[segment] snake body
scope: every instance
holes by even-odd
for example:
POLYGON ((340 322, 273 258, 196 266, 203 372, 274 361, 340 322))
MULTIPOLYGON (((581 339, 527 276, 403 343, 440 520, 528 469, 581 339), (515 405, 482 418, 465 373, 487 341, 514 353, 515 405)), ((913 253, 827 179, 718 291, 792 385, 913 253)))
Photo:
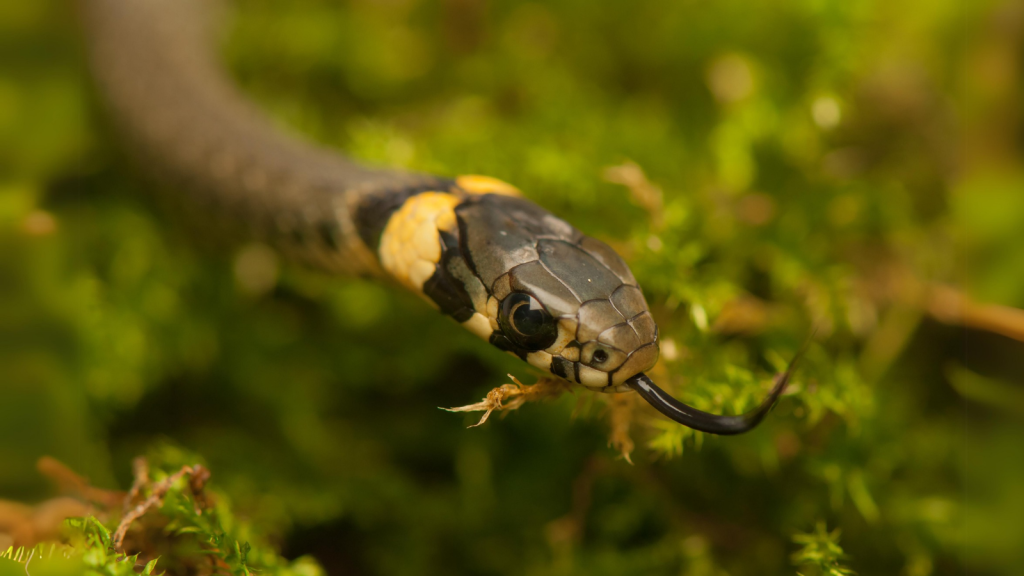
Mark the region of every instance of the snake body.
POLYGON ((696 410, 672 398, 644 375, 658 360, 658 330, 635 278, 615 251, 524 198, 509 184, 483 176, 442 177, 409 172, 370 168, 294 136, 279 128, 237 90, 219 62, 215 43, 219 4, 210 0, 81 0, 92 70, 116 128, 132 157, 195 214, 232 228, 239 228, 297 262, 333 273, 390 276, 478 336, 553 375, 604 393, 635 390, 658 410, 678 422, 713 433, 734 434, 753 428, 770 408, 788 380, 788 371, 758 410, 742 416, 718 416, 696 410))

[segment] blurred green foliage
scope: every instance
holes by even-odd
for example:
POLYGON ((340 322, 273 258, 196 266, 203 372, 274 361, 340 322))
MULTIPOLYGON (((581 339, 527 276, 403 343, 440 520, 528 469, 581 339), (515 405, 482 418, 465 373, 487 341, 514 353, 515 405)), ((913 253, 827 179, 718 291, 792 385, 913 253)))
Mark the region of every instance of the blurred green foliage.
POLYGON ((407 295, 373 282, 321 277, 285 266, 272 291, 252 294, 234 276, 233 256, 194 241, 155 207, 106 128, 85 70, 72 1, 0 2, 0 497, 30 501, 50 495, 32 466, 41 454, 56 456, 103 487, 128 487, 131 458, 168 439, 204 457, 237 516, 258 532, 265 560, 311 554, 331 574, 827 574, 1007 574, 1024 567, 1024 458, 1020 458, 1020 341, 944 325, 929 317, 922 288, 934 283, 956 285, 981 301, 1024 308, 1024 176, 1020 106, 1024 7, 1013 0, 953 1, 622 2, 467 0, 246 1, 236 12, 224 56, 241 85, 283 124, 370 162, 448 174, 479 173, 504 178, 549 209, 621 250, 641 282, 670 349, 655 374, 689 402, 708 410, 739 411, 752 406, 816 324, 819 333, 790 393, 757 431, 738 438, 708 438, 638 413, 632 432, 640 447, 629 465, 609 449, 605 399, 587 393, 525 408, 478 428, 435 407, 469 404, 526 366, 493 350, 407 295), (659 223, 601 174, 629 159, 664 193, 659 223))

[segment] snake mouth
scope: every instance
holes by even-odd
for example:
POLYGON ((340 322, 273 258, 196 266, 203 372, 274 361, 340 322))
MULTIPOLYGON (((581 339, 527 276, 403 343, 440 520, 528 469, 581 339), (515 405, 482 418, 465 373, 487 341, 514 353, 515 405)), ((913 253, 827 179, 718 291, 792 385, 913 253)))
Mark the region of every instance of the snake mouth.
POLYGON ((757 426, 765 417, 785 390, 795 367, 803 351, 801 350, 790 363, 785 372, 777 375, 772 390, 756 409, 741 415, 719 415, 708 413, 688 405, 676 399, 659 387, 645 374, 641 372, 627 379, 623 384, 635 391, 654 408, 674 421, 698 431, 720 435, 735 435, 749 431, 757 426))

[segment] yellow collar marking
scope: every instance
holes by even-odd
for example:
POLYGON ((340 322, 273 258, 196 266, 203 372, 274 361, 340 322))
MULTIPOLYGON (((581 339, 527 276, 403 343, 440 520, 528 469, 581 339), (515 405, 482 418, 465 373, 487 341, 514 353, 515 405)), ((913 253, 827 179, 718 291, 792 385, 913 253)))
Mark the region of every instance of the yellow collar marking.
POLYGON ((487 176, 479 175, 464 175, 456 177, 456 185, 460 188, 471 194, 497 194, 509 196, 520 197, 521 193, 518 188, 499 179, 487 176))
POLYGON ((459 197, 445 192, 424 192, 408 199, 390 218, 383 232, 379 248, 380 263, 395 279, 408 288, 421 295, 423 285, 434 273, 441 258, 441 243, 439 231, 453 231, 456 225, 454 208, 461 201, 459 197))

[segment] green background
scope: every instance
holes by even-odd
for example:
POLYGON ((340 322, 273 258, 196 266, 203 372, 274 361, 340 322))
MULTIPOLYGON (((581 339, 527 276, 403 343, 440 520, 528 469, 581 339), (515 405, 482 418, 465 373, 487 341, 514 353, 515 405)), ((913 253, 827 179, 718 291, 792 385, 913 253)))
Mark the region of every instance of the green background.
POLYGON ((674 349, 654 373, 687 401, 721 413, 749 409, 817 324, 818 332, 789 394, 757 431, 735 438, 699 437, 638 409, 633 424, 633 465, 608 446, 608 399, 583 391, 466 429, 476 418, 437 410, 474 402, 512 373, 528 381, 532 370, 472 337, 411 296, 373 282, 323 277, 284 265, 268 290, 254 290, 235 275, 238 252, 211 249, 160 212, 110 134, 85 67, 73 2, 0 2, 0 497, 31 502, 53 495, 35 469, 36 458, 51 454, 106 488, 129 486, 131 457, 167 442, 201 455, 240 516, 289 558, 311 553, 330 574, 818 574, 813 555, 816 525, 841 529, 842 565, 864 574, 1012 574, 1024 567, 1024 467, 1021 341, 937 322, 927 311, 927 286, 955 285, 980 301, 1024 308, 1024 183, 1021 87, 1024 4, 961 0, 520 2, 496 0, 246 1, 234 12, 223 55, 241 86, 282 124, 366 161, 451 175, 480 172, 512 182, 538 203, 620 250, 641 282, 663 334, 674 349), (665 192, 660 226, 603 172, 629 160, 665 192))

